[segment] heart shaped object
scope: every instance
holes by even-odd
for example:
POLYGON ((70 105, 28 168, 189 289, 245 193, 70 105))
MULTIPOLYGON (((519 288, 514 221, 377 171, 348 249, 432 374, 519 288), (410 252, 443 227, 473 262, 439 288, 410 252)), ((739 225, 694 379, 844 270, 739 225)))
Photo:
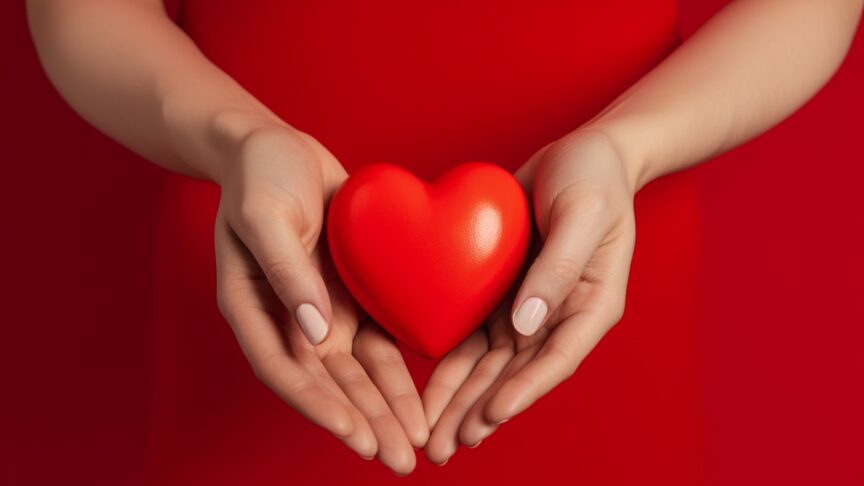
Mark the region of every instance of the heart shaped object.
POLYGON ((526 256, 530 233, 530 220, 527 199, 520 185, 510 173, 495 165, 479 161, 456 166, 429 185, 399 166, 384 164, 368 165, 353 174, 335 193, 330 203, 327 225, 330 252, 337 271, 349 291, 370 316, 394 336, 414 350, 430 358, 440 357, 460 343, 492 313, 514 283, 526 256))

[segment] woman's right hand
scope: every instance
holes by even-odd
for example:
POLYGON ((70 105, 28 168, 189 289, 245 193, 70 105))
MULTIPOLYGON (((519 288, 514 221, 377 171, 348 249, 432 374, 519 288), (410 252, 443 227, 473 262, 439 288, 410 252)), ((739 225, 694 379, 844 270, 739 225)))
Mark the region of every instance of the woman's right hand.
POLYGON ((333 270, 321 234, 325 203, 348 175, 334 156, 311 136, 286 126, 267 126, 247 134, 222 171, 220 179, 222 191, 215 231, 219 307, 235 334, 257 377, 300 413, 341 439, 347 446, 366 459, 376 456, 397 474, 408 474, 415 467, 414 447, 423 448, 429 433, 420 398, 400 353, 392 339, 371 322, 363 318, 333 270))

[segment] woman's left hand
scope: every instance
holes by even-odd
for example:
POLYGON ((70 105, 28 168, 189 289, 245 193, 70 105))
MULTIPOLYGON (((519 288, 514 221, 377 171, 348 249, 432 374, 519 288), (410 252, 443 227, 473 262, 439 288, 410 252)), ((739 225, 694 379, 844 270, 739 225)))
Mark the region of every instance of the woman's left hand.
POLYGON ((441 360, 423 393, 423 403, 432 434, 426 446, 427 457, 435 463, 443 465, 461 444, 474 448, 503 422, 518 414, 571 375, 603 336, 622 316, 635 235, 633 203, 637 175, 611 140, 600 131, 580 130, 544 147, 516 173, 532 200, 538 229, 543 241, 542 248, 531 264, 513 300, 508 302, 480 329, 441 360))

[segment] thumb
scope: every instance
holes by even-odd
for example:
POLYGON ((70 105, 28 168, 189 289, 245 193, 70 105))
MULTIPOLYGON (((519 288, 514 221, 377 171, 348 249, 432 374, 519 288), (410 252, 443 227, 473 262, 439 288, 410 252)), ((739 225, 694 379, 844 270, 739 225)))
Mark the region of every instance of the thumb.
POLYGON ((297 323, 310 343, 314 345, 320 344, 328 335, 332 318, 332 308, 325 283, 310 254, 305 247, 299 235, 290 226, 271 219, 260 225, 256 225, 257 231, 248 232, 246 237, 240 235, 263 271, 270 285, 285 307, 291 311, 297 323))
POLYGON ((572 292, 580 281, 585 267, 607 232, 606 223, 601 210, 582 208, 571 205, 565 208, 553 203, 553 209, 550 213, 549 230, 541 251, 529 268, 521 286, 515 297, 512 313, 513 326, 521 334, 529 336, 534 334, 558 308, 572 292))

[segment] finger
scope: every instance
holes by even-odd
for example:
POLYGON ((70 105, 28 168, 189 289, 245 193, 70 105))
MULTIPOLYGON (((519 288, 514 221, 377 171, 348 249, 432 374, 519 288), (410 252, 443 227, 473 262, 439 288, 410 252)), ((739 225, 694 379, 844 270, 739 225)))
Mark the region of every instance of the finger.
POLYGON ((332 319, 332 308, 325 284, 311 256, 311 249, 308 249, 286 218, 273 208, 260 209, 252 208, 245 211, 238 235, 252 253, 273 289, 285 307, 291 311, 294 318, 311 344, 316 345, 320 343, 327 337, 332 319))
POLYGON ((331 393, 320 385, 317 380, 286 353, 281 336, 271 318, 264 310, 253 305, 244 304, 243 301, 254 302, 255 296, 240 292, 236 284, 229 297, 222 298, 222 306, 238 341, 258 378, 292 407, 308 419, 343 439, 347 438, 354 432, 354 423, 346 407, 331 393))
MULTIPOLYGON (((544 344, 536 358, 505 382, 490 400, 485 410, 485 418, 492 423, 499 423, 523 411, 538 399, 573 374, 582 361, 605 335, 623 316, 633 245, 633 237, 620 237, 612 244, 598 251, 598 281, 585 284, 587 290, 578 310, 556 327, 544 344)), ((632 221, 628 229, 632 235, 632 221)))
POLYGON ((292 347, 298 362, 305 367, 310 374, 316 378, 319 383, 339 400, 346 408, 354 424, 354 430, 344 441, 351 449, 356 451, 363 459, 372 459, 376 456, 379 447, 377 439, 371 425, 367 419, 353 403, 332 377, 316 353, 315 349, 305 343, 303 335, 294 339, 303 339, 305 345, 298 345, 296 340, 291 341, 292 347))
POLYGON ((460 425, 470 408, 489 386, 491 386, 513 356, 514 352, 512 346, 503 346, 491 349, 476 365, 469 376, 450 401, 434 428, 425 449, 427 458, 435 464, 443 465, 456 451, 459 445, 457 435, 460 425))
MULTIPOLYGON (((458 433, 459 441, 471 448, 476 447, 497 428, 499 424, 489 422, 483 413, 486 404, 505 380, 519 370, 536 355, 541 343, 545 341, 548 331, 542 331, 530 337, 518 337, 513 342, 518 351, 505 368, 498 376, 493 384, 485 390, 481 397, 477 399, 462 421, 458 433)), ((502 335, 507 336, 512 340, 512 332, 508 317, 504 313, 499 320, 494 321, 490 327, 490 335, 494 338, 500 339, 502 335)))
POLYGON ((598 321, 596 315, 588 314, 578 314, 561 324, 556 330, 555 337, 550 339, 538 354, 537 358, 508 379, 490 400, 485 411, 485 417, 491 422, 500 422, 511 418, 526 409, 537 400, 573 374, 581 362, 610 326, 607 322, 598 321))
POLYGON ((623 310, 627 279, 612 288, 603 285, 591 290, 593 294, 588 297, 587 310, 574 314, 558 326, 540 350, 537 357, 507 380, 490 400, 485 410, 485 418, 492 423, 499 423, 520 413, 560 383, 572 375, 584 359, 612 326, 620 320, 623 310))
POLYGON ((586 264, 608 231, 601 205, 572 202, 561 197, 554 202, 550 211, 550 229, 540 253, 528 270, 514 302, 512 317, 513 326, 519 333, 529 336, 534 334, 557 309, 579 282, 586 264))
POLYGON ((481 327, 449 353, 439 362, 428 381, 423 391, 422 399, 426 420, 430 429, 435 427, 442 413, 458 390, 470 375, 475 366, 486 353, 489 347, 486 331, 481 327))
POLYGON ((230 324, 241 347, 258 378, 293 408, 309 420, 334 434, 350 448, 363 457, 374 457, 377 447, 374 436, 363 418, 347 399, 336 394, 318 375, 311 373, 288 352, 282 335, 268 308, 272 307, 264 292, 272 292, 268 285, 262 286, 249 275, 246 250, 236 238, 224 238, 228 235, 226 226, 217 229, 216 247, 217 253, 218 289, 220 309, 230 324))
POLYGON ((381 394, 358 361, 349 353, 332 353, 321 360, 330 375, 360 412, 365 416, 374 431, 378 445, 378 457, 381 462, 398 474, 405 475, 414 470, 416 459, 413 448, 397 418, 396 418, 381 394))
POLYGON ((429 427, 423 412, 423 406, 415 385, 402 356, 393 339, 384 334, 375 323, 366 322, 361 327, 354 341, 354 354, 379 390, 402 426, 412 445, 421 449, 429 438, 429 427))
POLYGON ((264 364, 253 365, 260 380, 291 406, 312 422, 321 425, 332 432, 351 449, 364 459, 374 458, 378 450, 378 445, 373 431, 361 413, 347 399, 338 395, 321 376, 317 376, 310 373, 292 373, 292 369, 285 365, 291 359, 287 356, 269 358, 264 364), (335 430, 327 424, 335 421, 341 428, 341 423, 346 420, 350 427, 335 430))
POLYGON ((467 412, 461 423, 457 434, 460 442, 471 448, 477 447, 480 443, 497 429, 500 423, 488 420, 485 412, 488 402, 508 379, 516 374, 532 360, 538 352, 539 346, 532 346, 518 352, 498 376, 493 384, 488 387, 467 412))
MULTIPOLYGON (((372 460, 378 451, 378 442, 372 427, 368 420, 356 407, 330 374, 322 361, 322 357, 337 352, 345 354, 350 353, 358 327, 357 309, 349 299, 345 290, 339 283, 328 281, 327 287, 333 307, 332 331, 326 342, 316 346, 311 345, 305 337, 300 327, 289 321, 284 323, 284 330, 293 355, 336 396, 344 403, 349 410, 355 425, 355 430, 352 439, 368 453, 364 458, 372 460)), ((323 275, 326 279, 330 275, 323 275)))

